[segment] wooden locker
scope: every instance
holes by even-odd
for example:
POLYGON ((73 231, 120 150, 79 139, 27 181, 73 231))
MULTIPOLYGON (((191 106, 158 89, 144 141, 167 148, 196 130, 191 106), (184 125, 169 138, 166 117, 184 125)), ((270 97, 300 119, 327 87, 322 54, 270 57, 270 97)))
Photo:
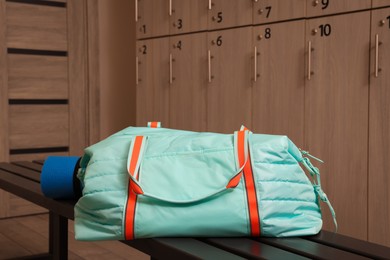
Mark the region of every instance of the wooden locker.
POLYGON ((158 38, 149 40, 137 41, 136 64, 136 82, 137 86, 136 89, 137 105, 136 118, 138 126, 146 126, 147 122, 152 121, 158 121, 162 122, 163 126, 168 126, 169 122, 169 64, 169 38, 158 38))
MULTIPOLYGON (((98 48, 91 43, 96 43, 96 17, 91 10, 87 10, 86 0, 56 0, 67 4, 46 5, 43 1, 1 1, 0 10, 2 14, 0 30, 2 53, 0 61, 1 65, 0 108, 0 160, 5 161, 43 159, 47 154, 68 155, 81 155, 85 147, 89 144, 87 135, 95 136, 100 131, 90 125, 98 125, 97 115, 98 107, 96 95, 87 96, 87 92, 98 94, 98 84, 96 80, 96 73, 91 73, 97 67, 94 52, 98 48)), ((24 214, 32 214, 43 212, 43 209, 0 190, 0 217, 7 217, 24 214)), ((96 11, 96 1, 88 1, 88 7, 96 11)))
POLYGON ((252 16, 253 8, 252 4, 253 0, 209 0, 209 6, 208 25, 208 29, 217 29, 224 28, 235 27, 252 24, 252 16))
POLYGON ((306 0, 263 0, 259 1, 255 1, 253 4, 253 24, 259 24, 285 20, 301 18, 305 17, 305 10, 306 0))
POLYGON ((369 154, 369 222, 368 220, 369 230, 368 239, 372 242, 390 246, 390 207, 389 203, 390 199, 390 194, 389 190, 390 182, 389 174, 390 164, 390 119, 390 88, 390 66, 389 62, 390 58, 390 7, 386 9, 372 10, 371 35, 371 60, 370 89, 369 154))
POLYGON ((297 145, 303 148, 304 130, 304 65, 305 61, 302 51, 304 48, 305 24, 303 20, 299 21, 285 22, 253 27, 254 51, 255 61, 253 78, 254 78, 252 103, 253 111, 252 123, 254 132, 260 133, 286 135, 297 145))
POLYGON ((359 10, 368 9, 371 7, 371 0, 314 0, 307 0, 307 8, 306 6, 307 17, 319 16, 331 14, 347 12, 359 10))
POLYGON ((390 0, 372 0, 372 7, 381 7, 390 6, 390 0))
POLYGON ((170 19, 169 0, 133 0, 135 4, 135 11, 136 31, 137 39, 144 38, 159 36, 168 35, 169 33, 169 23, 170 19))
MULTIPOLYGON (((8 161, 9 159, 8 122, 8 88, 7 83, 8 75, 7 64, 7 59, 3 58, 7 56, 7 49, 5 40, 0 40, 0 59, 0 161, 8 161)), ((6 37, 7 26, 6 25, 6 18, 3 14, 0 17, 0 39, 5 39, 6 37)), ((0 189, 0 205, 4 205, 8 205, 8 196, 0 189)), ((0 1, 0 12, 4 14, 6 7, 6 1, 0 1)), ((4 210, 3 210, 6 206, 0 208, 0 217, 4 217, 4 210)))
POLYGON ((170 37, 170 64, 171 68, 170 75, 170 127, 195 131, 206 131, 206 105, 207 83, 207 33, 198 33, 192 34, 170 37))
POLYGON ((203 31, 207 30, 208 10, 208 0, 170 0, 170 35, 182 33, 194 32, 203 31))
POLYGON ((66 8, 61 8, 42 5, 29 4, 25 4, 14 2, 6 2, 6 11, 7 33, 6 41, 9 48, 20 48, 44 50, 55 50, 53 51, 67 50, 67 25, 66 27, 67 15, 66 8))
POLYGON ((8 99, 68 99, 69 95, 68 78, 68 58, 64 56, 23 55, 21 54, 8 54, 8 99))
POLYGON ((239 129, 242 124, 251 129, 251 114, 252 108, 251 104, 252 94, 252 66, 251 62, 252 52, 252 27, 244 27, 242 28, 211 32, 208 35, 208 46, 209 50, 208 57, 208 75, 209 79, 207 98, 207 125, 208 131, 231 133, 239 129))
MULTIPOLYGON (((305 92, 305 140, 308 151, 315 156, 324 160, 325 164, 318 165, 322 173, 322 181, 323 187, 335 209, 340 233, 363 239, 367 238, 367 183, 368 117, 368 69, 369 60, 368 43, 370 28, 370 11, 308 20, 306 25, 306 49, 307 66, 305 92)), ((322 206, 325 217, 325 229, 333 230, 333 226, 327 206, 323 202, 322 206)))
POLYGON ((9 141, 10 149, 42 148, 55 147, 67 147, 69 144, 69 109, 68 105, 9 105, 9 141))
POLYGON ((91 131, 88 120, 94 115, 91 112, 94 106, 90 96, 88 96, 88 90, 92 92, 97 90, 94 86, 88 85, 89 81, 93 81, 92 75, 85 73, 91 68, 93 64, 89 64, 87 57, 92 54, 87 55, 89 50, 85 40, 87 27, 86 2, 80 4, 80 0, 67 0, 67 37, 69 40, 68 45, 68 63, 69 97, 68 103, 69 107, 69 154, 77 156, 83 156, 85 147, 88 145, 88 136, 91 131))

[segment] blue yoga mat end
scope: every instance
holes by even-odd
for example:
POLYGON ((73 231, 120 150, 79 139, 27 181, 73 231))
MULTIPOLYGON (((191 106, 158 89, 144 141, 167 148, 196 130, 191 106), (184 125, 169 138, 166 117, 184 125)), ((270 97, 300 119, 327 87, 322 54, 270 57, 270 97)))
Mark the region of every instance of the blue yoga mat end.
POLYGON ((48 156, 44 163, 41 174, 41 189, 44 195, 47 197, 55 199, 73 199, 77 197, 77 189, 74 178, 77 178, 75 174, 76 169, 78 168, 78 164, 80 157, 74 156, 48 156))

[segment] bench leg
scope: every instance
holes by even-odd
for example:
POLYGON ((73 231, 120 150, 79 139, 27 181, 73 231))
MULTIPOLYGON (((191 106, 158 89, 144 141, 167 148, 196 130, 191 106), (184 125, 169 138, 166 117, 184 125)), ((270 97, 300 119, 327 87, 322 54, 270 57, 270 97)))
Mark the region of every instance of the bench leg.
POLYGON ((49 216, 49 252, 52 256, 52 259, 68 259, 68 222, 66 218, 50 211, 49 216))

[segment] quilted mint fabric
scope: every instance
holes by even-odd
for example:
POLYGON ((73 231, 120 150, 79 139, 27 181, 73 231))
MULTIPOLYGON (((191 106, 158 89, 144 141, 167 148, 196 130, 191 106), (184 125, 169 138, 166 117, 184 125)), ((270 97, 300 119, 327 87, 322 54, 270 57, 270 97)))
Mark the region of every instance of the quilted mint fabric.
POLYGON ((319 204, 320 199, 331 205, 321 187, 318 169, 311 164, 308 153, 301 151, 285 136, 255 134, 245 130, 231 134, 203 133, 162 128, 140 127, 129 127, 92 146, 86 148, 78 175, 83 187, 81 197, 75 207, 75 231, 77 240, 118 240, 157 237, 192 237, 197 236, 220 237, 247 236, 267 236, 282 237, 318 234, 322 226, 321 210, 319 204), (301 166, 306 167, 312 178, 311 182, 301 166))

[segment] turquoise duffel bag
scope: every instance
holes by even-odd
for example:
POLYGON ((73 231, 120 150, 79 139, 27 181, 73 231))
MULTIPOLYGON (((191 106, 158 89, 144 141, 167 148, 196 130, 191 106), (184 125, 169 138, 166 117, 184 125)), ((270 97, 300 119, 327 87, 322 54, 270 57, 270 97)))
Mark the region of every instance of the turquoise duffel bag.
POLYGON ((161 128, 154 124, 149 125, 153 127, 129 127, 92 146, 85 149, 85 153, 81 160, 78 175, 82 185, 82 195, 75 207, 75 234, 77 240, 118 240, 157 237, 192 237, 197 236, 220 237, 247 236, 271 236, 280 237, 310 235, 318 233, 322 226, 321 210, 319 204, 319 198, 328 204, 335 220, 334 212, 319 183, 319 171, 309 161, 307 152, 301 151, 285 136, 254 134, 244 128, 232 134, 202 133, 161 128), (313 178, 313 184, 307 177, 300 164, 306 167, 313 178))

